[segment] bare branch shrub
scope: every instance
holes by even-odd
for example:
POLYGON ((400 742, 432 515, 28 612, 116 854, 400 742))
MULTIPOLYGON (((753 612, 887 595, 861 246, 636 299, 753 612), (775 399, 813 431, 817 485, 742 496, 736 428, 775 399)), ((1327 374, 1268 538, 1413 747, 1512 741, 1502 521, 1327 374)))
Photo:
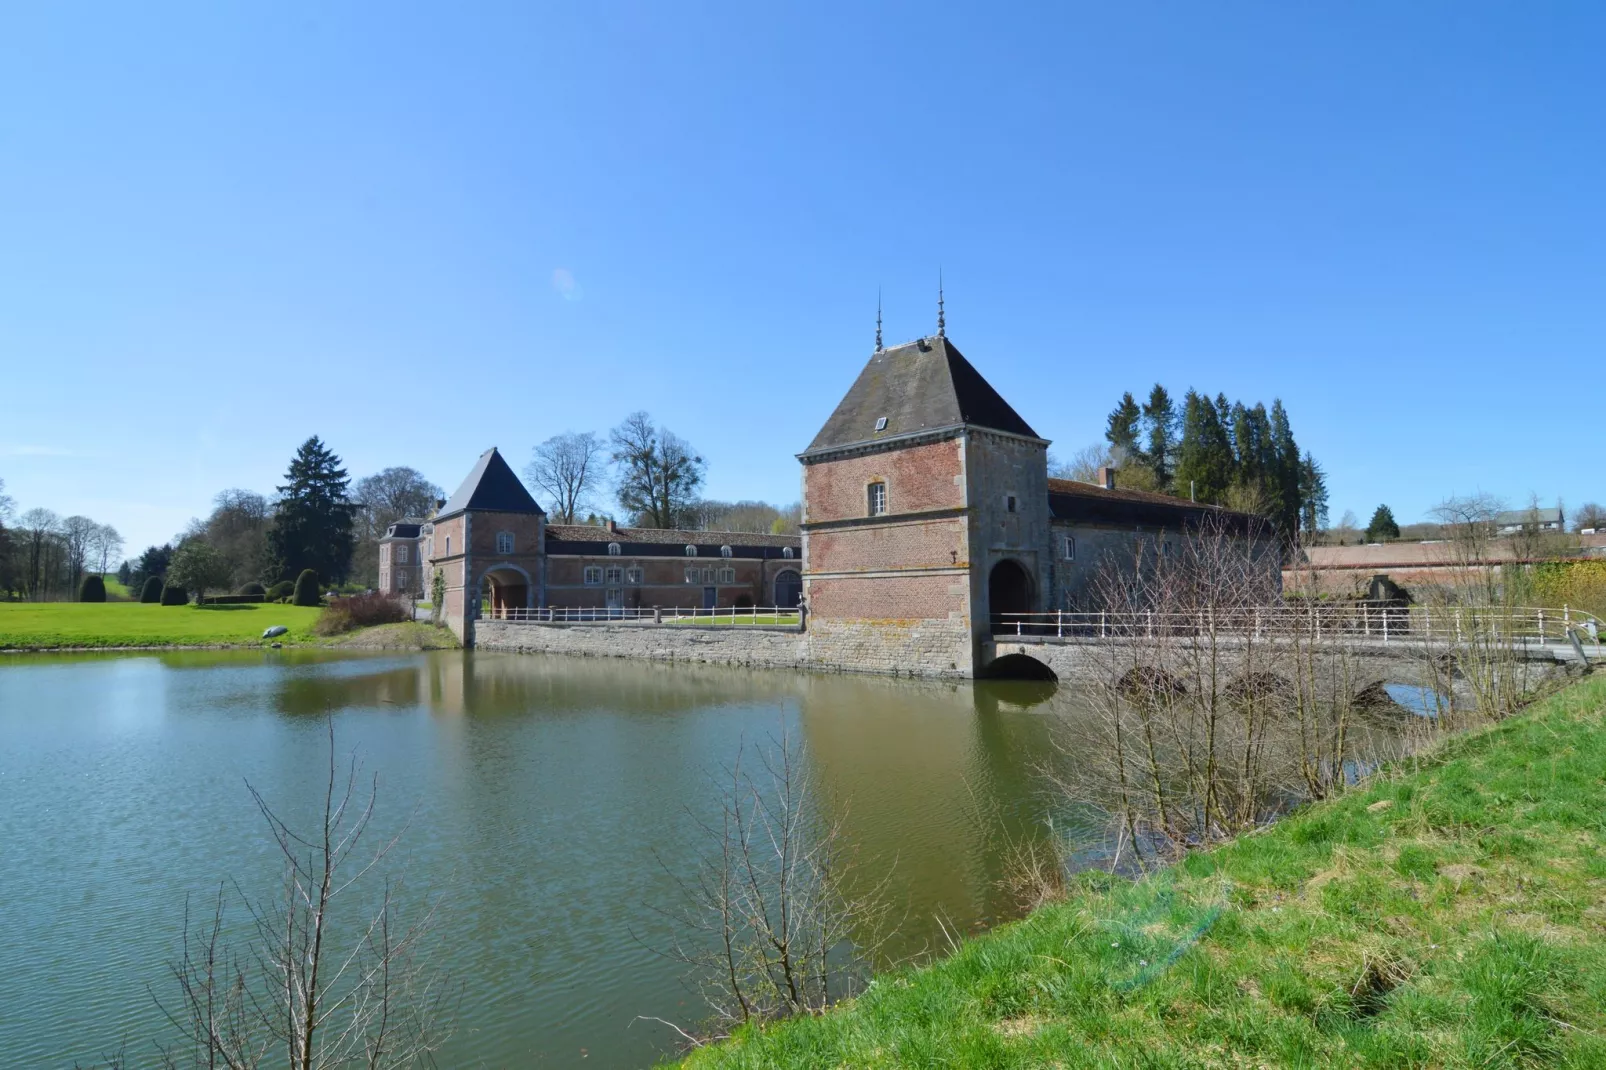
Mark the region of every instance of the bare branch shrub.
POLYGON ((251 1070, 272 1064, 303 1070, 357 1067, 379 1070, 427 1065, 446 1038, 451 990, 444 975, 424 963, 418 955, 434 909, 410 925, 400 922, 397 883, 385 876, 375 892, 368 888, 402 833, 374 844, 369 831, 378 797, 377 776, 364 789, 355 757, 343 774, 337 765, 331 724, 329 772, 319 824, 307 833, 292 829, 254 788, 247 785, 283 859, 282 884, 276 897, 258 900, 238 892, 252 921, 247 945, 238 949, 227 940, 226 893, 221 890, 207 920, 194 926, 186 903, 182 950, 170 969, 179 994, 175 1002, 157 1001, 181 1042, 163 1051, 163 1065, 251 1070))
POLYGON ((886 876, 868 878, 857 870, 837 809, 826 806, 818 779, 808 770, 804 748, 785 733, 752 753, 744 743, 735 760, 718 773, 719 811, 712 819, 693 818, 711 845, 691 878, 681 878, 666 864, 683 897, 682 908, 670 914, 682 932, 664 954, 689 966, 689 981, 711 1010, 710 1035, 721 1036, 737 1024, 817 1013, 857 990, 867 978, 880 942, 885 911, 886 876))
POLYGON ((1210 521, 1173 546, 1158 540, 1140 542, 1130 560, 1105 559, 1093 587, 1104 615, 1100 640, 1088 649, 1098 668, 1085 693, 1094 715, 1069 722, 1060 745, 1075 756, 1061 785, 1076 797, 1098 801, 1115 817, 1133 850, 1163 853, 1217 841, 1264 822, 1295 800, 1324 797, 1340 790, 1360 772, 1399 750, 1406 742, 1365 714, 1356 696, 1365 684, 1352 626, 1315 599, 1286 605, 1280 591, 1280 555, 1275 540, 1223 521, 1210 521))

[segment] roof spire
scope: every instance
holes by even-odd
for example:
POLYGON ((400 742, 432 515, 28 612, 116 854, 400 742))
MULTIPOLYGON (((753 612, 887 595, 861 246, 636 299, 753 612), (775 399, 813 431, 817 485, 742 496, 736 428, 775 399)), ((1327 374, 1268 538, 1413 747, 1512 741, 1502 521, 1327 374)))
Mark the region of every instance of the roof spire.
POLYGON ((939 267, 939 291, 937 325, 937 336, 940 338, 945 338, 945 328, 944 305, 942 273, 941 267, 939 267))
POLYGON ((875 344, 875 351, 879 352, 883 351, 882 325, 882 295, 881 290, 878 286, 878 299, 875 344))

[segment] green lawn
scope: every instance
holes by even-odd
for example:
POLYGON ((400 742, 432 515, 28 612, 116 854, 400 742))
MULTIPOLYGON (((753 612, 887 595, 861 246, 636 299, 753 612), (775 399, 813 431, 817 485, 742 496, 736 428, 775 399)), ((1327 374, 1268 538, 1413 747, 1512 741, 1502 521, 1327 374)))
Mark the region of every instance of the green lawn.
POLYGON ((1382 775, 1345 798, 1305 808, 1268 830, 1189 858, 1140 882, 1084 875, 1067 899, 964 946, 931 967, 881 976, 861 998, 819 1018, 795 1020, 693 1052, 689 1068, 828 1067, 1606 1067, 1606 678, 1596 676, 1485 733, 1455 741, 1418 768, 1382 775))
POLYGON ((311 641, 311 627, 322 609, 273 604, 196 607, 188 606, 167 607, 130 602, 84 603, 0 603, 0 649, 39 649, 89 647, 253 644, 261 641, 261 633, 270 626, 283 625, 291 630, 277 642, 311 641))

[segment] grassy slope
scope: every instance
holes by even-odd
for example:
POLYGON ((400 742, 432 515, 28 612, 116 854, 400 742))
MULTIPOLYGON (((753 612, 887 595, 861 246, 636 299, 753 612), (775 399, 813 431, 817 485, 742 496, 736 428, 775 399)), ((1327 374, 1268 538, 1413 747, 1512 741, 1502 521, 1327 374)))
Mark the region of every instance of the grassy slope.
POLYGON ((1606 1067, 1606 678, 1595 676, 1493 730, 1454 742, 1415 772, 1397 771, 1338 801, 1310 806, 1270 829, 1185 861, 1138 884, 1090 876, 1068 899, 965 946, 930 968, 883 976, 858 1000, 820 1018, 788 1022, 691 1055, 689 1067, 1449 1067, 1528 1066, 1606 1067))
POLYGON ((197 608, 192 606, 167 607, 129 602, 85 603, 0 603, 0 648, 45 649, 67 647, 95 647, 244 644, 259 642, 262 631, 273 625, 284 625, 291 630, 280 642, 311 640, 311 627, 321 609, 272 604, 197 608))

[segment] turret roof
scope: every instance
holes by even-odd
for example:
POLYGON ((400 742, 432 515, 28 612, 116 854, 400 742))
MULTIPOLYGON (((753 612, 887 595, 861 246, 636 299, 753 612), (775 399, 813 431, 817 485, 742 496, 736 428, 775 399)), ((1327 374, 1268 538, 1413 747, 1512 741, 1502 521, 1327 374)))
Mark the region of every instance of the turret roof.
POLYGON ((968 426, 991 429, 1035 439, 1039 436, 945 336, 937 335, 876 352, 802 456, 928 431, 968 426))
POLYGON ((438 521, 470 510, 509 513, 545 514, 496 448, 492 447, 479 457, 473 469, 433 519, 438 521))

